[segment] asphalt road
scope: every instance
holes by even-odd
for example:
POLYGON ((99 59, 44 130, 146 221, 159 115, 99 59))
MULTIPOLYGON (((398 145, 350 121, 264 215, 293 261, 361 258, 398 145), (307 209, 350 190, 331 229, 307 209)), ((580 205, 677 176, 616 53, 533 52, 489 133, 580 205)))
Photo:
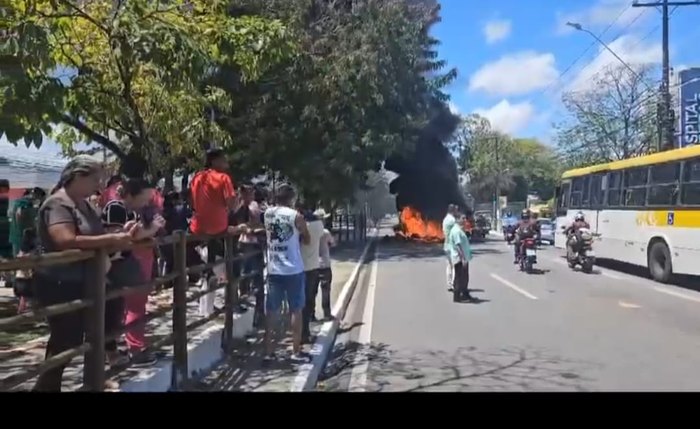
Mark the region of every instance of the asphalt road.
POLYGON ((644 278, 604 268, 588 275, 570 270, 558 250, 547 246, 538 253, 540 274, 529 275, 518 271, 512 263, 512 249, 498 239, 474 245, 470 287, 481 303, 454 304, 445 282, 445 263, 439 245, 400 242, 389 238, 378 245, 376 259, 364 269, 318 389, 325 391, 524 391, 700 391, 700 293, 676 286, 660 285, 644 278))

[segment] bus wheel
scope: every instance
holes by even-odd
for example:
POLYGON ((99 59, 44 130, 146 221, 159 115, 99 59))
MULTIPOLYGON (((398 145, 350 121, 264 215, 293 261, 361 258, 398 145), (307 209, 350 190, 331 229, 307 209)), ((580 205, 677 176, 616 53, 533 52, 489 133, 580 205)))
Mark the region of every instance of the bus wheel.
POLYGON ((667 283, 671 280, 672 274, 672 262, 670 250, 666 244, 662 241, 657 241, 652 243, 648 255, 648 267, 651 275, 654 280, 661 283, 667 283))

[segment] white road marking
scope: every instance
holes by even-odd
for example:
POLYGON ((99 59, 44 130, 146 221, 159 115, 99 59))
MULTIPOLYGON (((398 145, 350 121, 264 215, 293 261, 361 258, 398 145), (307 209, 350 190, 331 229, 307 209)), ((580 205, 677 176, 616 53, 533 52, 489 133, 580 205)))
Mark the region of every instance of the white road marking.
POLYGON ((504 285, 521 294, 532 300, 537 300, 538 298, 514 284, 507 280, 497 275, 492 273, 491 277, 500 282, 504 285))
POLYGON ((636 304, 628 303, 621 301, 620 302, 619 300, 618 305, 623 308, 626 308, 637 309, 642 307, 636 304))
POLYGON ((664 287, 657 286, 653 289, 659 292, 663 293, 683 299, 691 301, 700 303, 700 297, 696 297, 692 296, 682 293, 674 291, 664 287))
POLYGON ((375 246, 374 257, 371 268, 369 281, 363 313, 363 323, 360 329, 358 341, 360 348, 355 356, 353 368, 349 385, 349 391, 354 392, 362 392, 366 391, 367 375, 369 368, 369 357, 371 342, 371 338, 375 293, 377 283, 378 263, 378 246, 375 246))

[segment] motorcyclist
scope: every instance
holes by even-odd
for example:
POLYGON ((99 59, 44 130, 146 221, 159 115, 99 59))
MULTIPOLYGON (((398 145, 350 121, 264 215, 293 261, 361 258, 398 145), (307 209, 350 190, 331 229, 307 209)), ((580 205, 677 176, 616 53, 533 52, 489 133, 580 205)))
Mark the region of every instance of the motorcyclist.
POLYGON ((529 209, 524 209, 521 213, 521 218, 516 227, 515 235, 514 256, 514 263, 518 264, 518 256, 521 251, 521 241, 527 238, 536 238, 539 234, 539 228, 535 218, 534 220, 529 209))
POLYGON ((590 229, 590 225, 588 223, 585 219, 585 215, 581 212, 577 212, 575 216, 573 222, 565 229, 564 233, 567 238, 567 252, 570 257, 575 253, 574 245, 581 242, 580 238, 580 229, 584 228, 586 229, 590 229), (572 239, 573 236, 576 239, 572 239))

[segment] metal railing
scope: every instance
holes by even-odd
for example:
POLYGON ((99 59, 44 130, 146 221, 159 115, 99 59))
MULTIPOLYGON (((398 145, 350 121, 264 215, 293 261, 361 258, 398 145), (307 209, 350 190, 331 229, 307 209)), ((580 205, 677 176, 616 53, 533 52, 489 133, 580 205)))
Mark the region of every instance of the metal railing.
POLYGON ((338 237, 338 242, 341 243, 355 241, 366 241, 368 228, 367 217, 365 211, 358 214, 333 214, 331 218, 331 232, 338 237))
POLYGON ((171 273, 156 278, 146 284, 129 286, 115 290, 106 290, 108 248, 91 251, 71 250, 26 257, 0 262, 0 271, 33 270, 37 268, 90 260, 94 268, 92 278, 85 278, 84 298, 32 310, 15 316, 0 319, 0 331, 28 322, 77 311, 85 310, 85 342, 79 346, 67 350, 0 380, 0 391, 10 390, 31 379, 56 367, 70 363, 77 356, 84 355, 83 378, 83 391, 103 391, 106 379, 124 371, 125 367, 105 370, 105 343, 116 339, 131 328, 165 316, 172 310, 172 332, 151 344, 142 353, 159 349, 167 345, 173 344, 173 376, 171 387, 174 391, 185 387, 189 378, 187 349, 189 332, 210 322, 223 314, 224 324, 222 343, 224 350, 231 350, 233 339, 234 309, 238 307, 238 287, 240 280, 262 274, 255 272, 240 276, 240 272, 234 272, 235 263, 257 255, 259 251, 243 254, 236 253, 235 236, 226 234, 218 236, 189 235, 182 231, 176 231, 172 235, 135 244, 130 248, 143 247, 174 246, 174 265, 171 273), (135 293, 145 293, 173 281, 171 304, 123 326, 115 332, 105 332, 105 302, 135 293), (210 263, 204 263, 194 266, 187 267, 187 247, 194 243, 205 243, 212 239, 223 239, 225 243, 225 254, 223 259, 210 263), (204 295, 215 292, 224 288, 224 308, 215 309, 210 315, 190 323, 187 320, 187 305, 204 295), (204 272, 225 263, 227 282, 208 282, 207 288, 196 292, 188 297, 188 275, 204 272))

